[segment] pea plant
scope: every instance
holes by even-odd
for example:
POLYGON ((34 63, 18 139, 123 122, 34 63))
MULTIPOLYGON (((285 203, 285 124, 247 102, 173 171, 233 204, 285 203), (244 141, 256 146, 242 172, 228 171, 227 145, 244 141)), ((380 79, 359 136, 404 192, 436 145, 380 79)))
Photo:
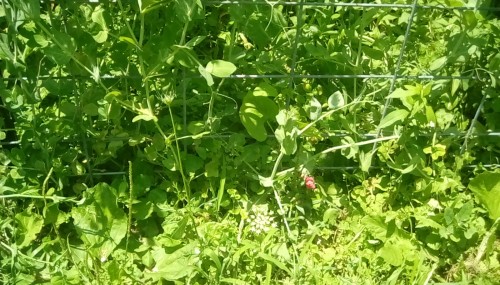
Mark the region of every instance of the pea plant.
POLYGON ((443 0, 334 2, 157 0, 68 1, 7 0, 0 3, 0 104, 0 283, 11 284, 496 284, 500 278, 499 226, 500 216, 499 127, 500 23, 494 1, 443 0))

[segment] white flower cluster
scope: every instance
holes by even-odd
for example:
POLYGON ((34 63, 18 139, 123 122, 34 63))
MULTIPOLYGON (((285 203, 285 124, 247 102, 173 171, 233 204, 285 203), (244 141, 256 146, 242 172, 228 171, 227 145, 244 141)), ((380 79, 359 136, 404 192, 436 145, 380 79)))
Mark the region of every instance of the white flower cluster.
POLYGON ((272 228, 276 228, 278 223, 274 222, 273 211, 268 211, 267 205, 258 206, 254 205, 252 208, 252 212, 247 220, 250 226, 250 231, 258 235, 259 234, 267 232, 272 228))

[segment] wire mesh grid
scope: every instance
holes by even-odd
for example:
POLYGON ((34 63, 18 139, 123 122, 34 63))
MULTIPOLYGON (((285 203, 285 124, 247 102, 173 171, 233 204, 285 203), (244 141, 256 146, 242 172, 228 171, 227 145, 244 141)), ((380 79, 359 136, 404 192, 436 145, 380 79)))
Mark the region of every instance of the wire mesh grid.
MULTIPOLYGON (((485 77, 475 70, 470 71, 464 74, 447 75, 435 74, 404 74, 400 72, 401 66, 405 63, 406 48, 409 43, 414 20, 419 11, 430 10, 455 11, 461 12, 468 11, 500 11, 498 7, 484 7, 476 5, 466 6, 449 6, 444 4, 436 5, 419 4, 422 0, 414 0, 407 4, 363 3, 319 1, 241 1, 202 1, 204 6, 247 5, 276 7, 281 6, 294 6, 297 17, 296 31, 292 46, 291 61, 288 71, 279 73, 253 74, 244 73, 231 75, 225 80, 247 80, 268 79, 287 80, 289 88, 294 88, 298 80, 307 79, 318 79, 333 80, 338 79, 371 80, 389 80, 390 84, 385 96, 393 93, 399 80, 435 81, 467 80, 480 81, 485 77), (331 9, 339 8, 350 9, 400 9, 409 11, 409 15, 402 40, 400 52, 390 74, 307 74, 297 72, 297 54, 304 24, 302 14, 307 7, 319 7, 331 9)), ((472 136, 481 137, 495 137, 500 136, 500 131, 490 130, 483 132, 474 132, 474 128, 488 95, 483 93, 482 98, 466 132, 439 132, 438 136, 448 136, 463 140, 461 150, 462 154, 466 149, 468 141, 472 136)), ((77 86, 82 82, 96 81, 95 76, 85 75, 43 75, 39 74, 35 77, 21 76, 10 76, 1 79, 5 82, 35 82, 47 80, 59 80, 71 82, 77 86)), ((100 142, 129 141, 130 137, 123 136, 115 137, 111 136, 98 138, 91 136, 82 129, 79 129, 79 138, 63 138, 57 143, 81 143, 87 160, 92 160, 88 148, 89 142, 102 141, 100 142)), ((201 78, 201 75, 188 74, 183 71, 181 76, 182 80, 182 120, 185 131, 189 120, 187 112, 187 79, 201 78)), ((141 80, 143 76, 127 74, 115 75, 105 74, 99 76, 99 81, 105 82, 116 80, 141 80)), ((98 170, 88 165, 88 174, 83 174, 92 180, 94 176, 126 175, 126 171, 120 171, 98 170)), ((351 170, 358 169, 358 166, 323 166, 321 170, 351 170)), ((381 120, 385 117, 391 105, 392 99, 387 97, 383 105, 381 120)), ((377 128, 375 133, 360 134, 360 137, 372 137, 376 138, 384 135, 382 128, 377 128)), ((231 135, 219 134, 210 134, 201 139, 209 138, 226 139, 231 135)), ((1 141, 0 145, 18 145, 21 141, 1 141)), ((481 165, 487 168, 498 168, 500 164, 493 163, 481 165)), ((170 77, 170 74, 155 74, 152 78, 170 77)), ((333 137, 343 137, 347 134, 337 133, 329 135, 333 137)), ((432 136, 432 134, 423 133, 418 136, 432 136)), ((467 165, 466 168, 474 168, 478 165, 467 165)), ((100 1, 89 1, 93 4, 99 4, 100 1)), ((377 149, 377 144, 373 144, 373 150, 377 149)), ((291 103, 288 96, 287 104, 291 103)), ((4 132, 12 129, 3 129, 4 132)))

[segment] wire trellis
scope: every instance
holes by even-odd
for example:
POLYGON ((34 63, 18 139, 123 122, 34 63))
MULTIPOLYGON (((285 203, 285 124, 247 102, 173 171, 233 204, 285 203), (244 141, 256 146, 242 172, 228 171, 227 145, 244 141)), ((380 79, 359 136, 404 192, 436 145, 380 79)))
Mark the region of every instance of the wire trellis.
MULTIPOLYGON (((297 21, 296 32, 292 47, 291 62, 289 72, 282 74, 235 74, 228 77, 229 80, 280 79, 288 80, 288 86, 292 89, 298 79, 325 79, 329 80, 342 79, 389 80, 390 84, 387 95, 391 94, 394 90, 398 80, 419 80, 423 81, 454 80, 483 80, 477 71, 469 71, 470 75, 434 75, 428 74, 412 75, 400 74, 400 69, 405 57, 405 53, 409 40, 412 27, 418 11, 423 10, 487 11, 500 11, 500 7, 464 6, 460 7, 441 5, 419 5, 419 0, 413 0, 412 4, 357 3, 344 2, 314 1, 249 1, 245 0, 235 1, 213 1, 207 0, 201 2, 206 6, 237 5, 262 5, 274 7, 278 5, 296 7, 297 21), (392 9, 404 9, 410 11, 399 55, 392 74, 300 74, 296 72, 298 45, 302 36, 301 32, 303 27, 302 14, 305 7, 335 7, 368 9, 369 8, 392 9)), ((70 80, 76 82, 81 81, 142 79, 142 76, 120 75, 112 75, 106 74, 98 77, 79 75, 41 75, 34 77, 18 76, 2 78, 4 82, 20 81, 31 82, 42 80, 70 80)), ((464 141, 461 148, 461 154, 466 149, 468 140, 473 136, 480 137, 500 137, 500 131, 492 130, 486 132, 474 133, 474 128, 488 95, 484 92, 480 103, 467 131, 454 133, 450 132, 423 133, 418 136, 430 137, 435 135, 462 138, 464 141)), ((87 158, 89 160, 87 141, 128 141, 130 137, 122 137, 90 138, 82 132, 80 139, 63 139, 58 142, 67 143, 83 142, 87 158)), ((183 72, 182 76, 183 80, 182 89, 183 110, 182 119, 185 131, 187 126, 187 106, 186 99, 187 87, 185 79, 194 78, 201 78, 201 75, 189 75, 183 72)), ((126 175, 126 171, 95 171, 89 167, 87 175, 92 176, 103 176, 126 175)), ((322 170, 354 170, 360 168, 356 166, 344 166, 340 167, 321 167, 322 170)), ((374 134, 361 134, 360 137, 366 137, 377 138, 386 134, 378 127, 374 134)), ((391 98, 386 98, 382 112, 382 119, 386 116, 391 103, 391 98)), ((227 139, 231 135, 213 134, 202 137, 207 138, 227 139)), ((0 141, 0 145, 5 146, 19 145, 20 141, 0 141)), ((480 166, 488 168, 499 168, 500 164, 486 164, 480 166)), ((158 78, 172 76, 169 74, 158 74, 151 78, 158 78)), ((329 136, 333 137, 344 137, 348 134, 336 133, 329 136)), ((468 168, 476 168, 478 164, 464 166, 468 168)), ((97 5, 100 1, 90 1, 92 5, 97 5)), ((373 150, 377 149, 377 144, 373 144, 373 150)), ((53 1, 41 1, 43 2, 58 3, 53 1)))

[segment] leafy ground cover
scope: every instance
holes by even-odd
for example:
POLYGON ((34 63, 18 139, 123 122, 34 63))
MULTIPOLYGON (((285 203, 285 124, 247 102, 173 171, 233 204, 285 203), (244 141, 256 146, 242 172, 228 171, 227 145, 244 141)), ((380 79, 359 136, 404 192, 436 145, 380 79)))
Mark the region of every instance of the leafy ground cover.
POLYGON ((0 5, 1 114, 0 191, 0 281, 7 284, 494 284, 500 280, 500 243, 497 236, 500 213, 499 130, 500 21, 487 8, 494 4, 484 1, 449 0, 321 2, 272 2, 244 1, 238 3, 192 0, 147 0, 110 2, 9 0, 0 5))

